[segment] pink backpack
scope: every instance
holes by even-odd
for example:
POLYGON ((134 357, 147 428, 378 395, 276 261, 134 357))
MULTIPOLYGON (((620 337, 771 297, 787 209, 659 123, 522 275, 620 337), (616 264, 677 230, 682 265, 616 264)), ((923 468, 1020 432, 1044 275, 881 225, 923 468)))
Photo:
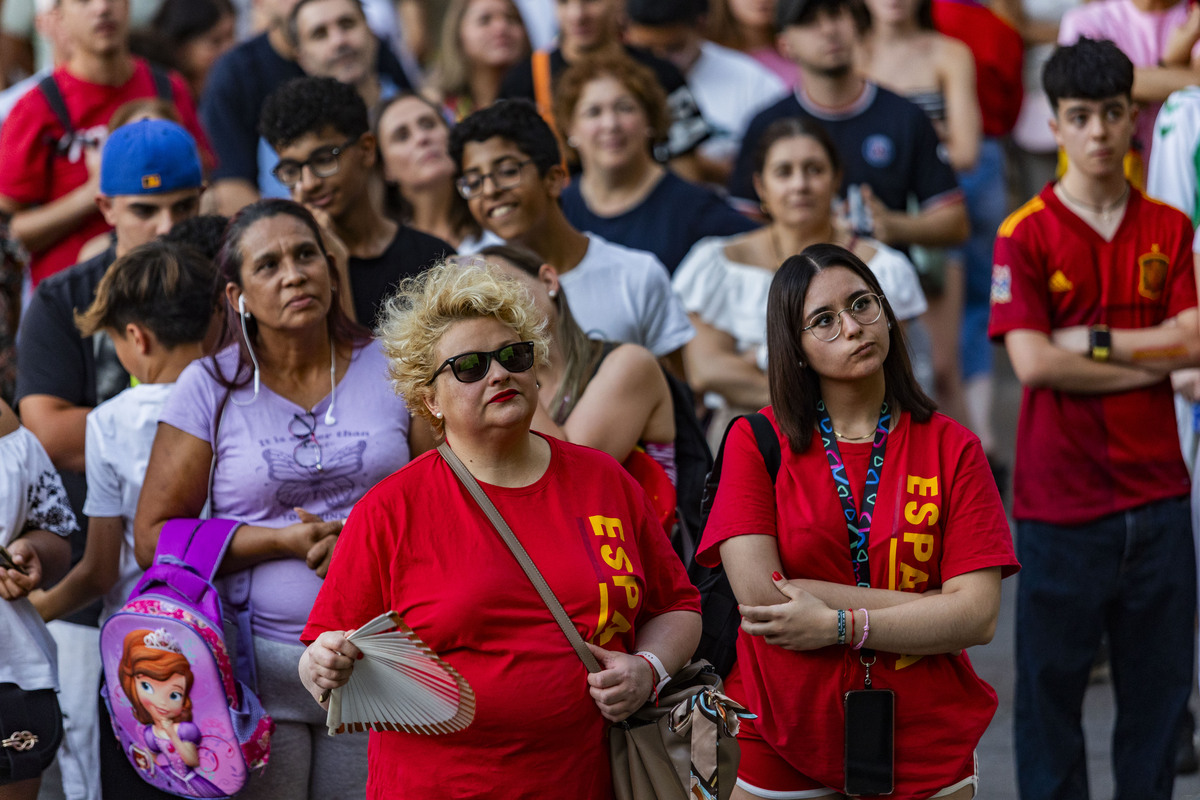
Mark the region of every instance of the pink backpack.
POLYGON ((223 636, 221 602, 212 582, 238 521, 219 519, 202 520, 176 519, 163 525, 153 563, 136 586, 128 602, 104 623, 101 633, 101 651, 105 680, 102 690, 115 734, 132 765, 147 783, 180 797, 227 798, 242 790, 251 770, 266 765, 274 723, 250 688, 236 679, 223 636))

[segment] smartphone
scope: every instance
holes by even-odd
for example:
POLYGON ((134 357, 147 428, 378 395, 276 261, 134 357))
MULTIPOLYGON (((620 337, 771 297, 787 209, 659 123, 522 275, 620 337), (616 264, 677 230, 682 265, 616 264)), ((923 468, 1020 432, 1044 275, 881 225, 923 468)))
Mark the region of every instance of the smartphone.
POLYGON ((0 567, 13 569, 24 575, 28 575, 27 569, 23 566, 17 564, 13 559, 9 551, 2 545, 0 545, 0 567))
POLYGON ((886 688, 848 691, 844 696, 845 724, 845 778, 844 793, 848 795, 888 795, 894 791, 894 693, 886 688))

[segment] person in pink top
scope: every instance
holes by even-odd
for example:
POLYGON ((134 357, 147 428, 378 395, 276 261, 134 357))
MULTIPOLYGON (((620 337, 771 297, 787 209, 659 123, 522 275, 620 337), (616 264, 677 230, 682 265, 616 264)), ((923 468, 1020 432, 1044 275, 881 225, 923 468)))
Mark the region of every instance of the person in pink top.
POLYGON ((1058 43, 1065 46, 1075 44, 1081 37, 1112 40, 1129 58, 1135 66, 1133 100, 1141 105, 1135 132, 1135 148, 1140 148, 1142 163, 1148 162, 1155 119, 1162 103, 1171 92, 1200 82, 1200 7, 1183 0, 1096 0, 1069 10, 1063 15, 1059 30, 1058 43))

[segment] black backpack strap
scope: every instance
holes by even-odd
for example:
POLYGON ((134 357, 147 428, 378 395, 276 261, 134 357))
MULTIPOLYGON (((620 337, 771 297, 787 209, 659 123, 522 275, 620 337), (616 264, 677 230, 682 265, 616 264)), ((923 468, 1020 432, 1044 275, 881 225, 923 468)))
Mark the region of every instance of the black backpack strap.
POLYGON ((37 85, 38 90, 42 93, 52 111, 64 130, 64 134, 56 144, 60 152, 64 152, 65 148, 69 146, 75 130, 63 97, 53 74, 41 79, 37 85))
POLYGON ((778 439, 772 425, 765 415, 758 411, 731 419, 724 433, 711 469, 705 481, 701 510, 702 528, 706 523, 714 501, 721 474, 724 450, 728 436, 739 419, 745 418, 750 425, 771 480, 774 484, 781 462, 781 452, 778 439))
POLYGON ((775 483, 781 462, 781 450, 778 438, 773 427, 767 417, 761 413, 757 412, 745 415, 753 431, 760 452, 773 484, 775 483))
POLYGON ((172 104, 174 103, 174 96, 169 74, 166 70, 155 64, 150 64, 149 66, 157 98, 172 104))

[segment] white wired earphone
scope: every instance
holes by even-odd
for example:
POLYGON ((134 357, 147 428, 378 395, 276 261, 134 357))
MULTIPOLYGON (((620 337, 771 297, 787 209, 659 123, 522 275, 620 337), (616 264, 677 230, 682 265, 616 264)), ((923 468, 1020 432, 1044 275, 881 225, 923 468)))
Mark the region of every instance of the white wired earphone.
MULTIPOLYGON (((231 398, 235 405, 246 406, 256 401, 259 395, 261 381, 260 376, 261 370, 249 338, 246 320, 252 315, 246 310, 245 295, 239 296, 238 307, 240 325, 245 343, 254 367, 253 380, 254 387, 253 396, 248 402, 241 403, 231 398)), ((328 427, 337 423, 334 414, 334 408, 336 401, 336 350, 331 336, 330 341, 331 359, 330 370, 331 392, 331 400, 324 417, 324 422, 328 427)))

